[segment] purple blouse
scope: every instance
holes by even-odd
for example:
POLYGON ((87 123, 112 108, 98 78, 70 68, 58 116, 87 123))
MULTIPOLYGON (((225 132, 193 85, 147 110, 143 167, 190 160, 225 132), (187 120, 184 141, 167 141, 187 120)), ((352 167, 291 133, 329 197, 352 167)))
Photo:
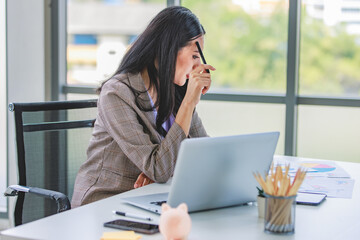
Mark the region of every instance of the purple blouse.
MULTIPOLYGON (((171 114, 169 118, 169 119, 166 120, 162 125, 162 127, 166 130, 164 131, 168 132, 175 120, 175 118, 173 114, 171 114)), ((152 99, 149 93, 148 92, 148 96, 149 96, 152 107, 154 107, 154 104, 152 99)), ((156 120, 157 115, 157 111, 155 107, 154 110, 154 116, 156 120)))

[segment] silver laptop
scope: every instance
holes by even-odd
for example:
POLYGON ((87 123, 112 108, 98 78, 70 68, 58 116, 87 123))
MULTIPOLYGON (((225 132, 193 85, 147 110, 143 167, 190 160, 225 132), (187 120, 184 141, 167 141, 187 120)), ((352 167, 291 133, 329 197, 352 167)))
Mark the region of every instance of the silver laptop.
POLYGON ((271 164, 279 136, 279 132, 269 132, 221 137, 213 137, 186 139, 181 144, 173 177, 169 193, 163 193, 124 198, 123 201, 132 205, 161 214, 161 204, 167 202, 171 207, 176 207, 181 203, 186 203, 190 212, 233 206, 251 202, 256 200, 257 192, 256 186, 258 185, 253 175, 253 171, 263 174, 268 171, 271 164))

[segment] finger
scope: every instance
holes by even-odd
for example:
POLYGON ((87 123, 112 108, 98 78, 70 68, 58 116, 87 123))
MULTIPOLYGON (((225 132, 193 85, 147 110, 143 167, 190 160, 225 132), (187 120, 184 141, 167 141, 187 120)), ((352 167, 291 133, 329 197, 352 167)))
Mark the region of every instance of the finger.
POLYGON ((136 180, 135 185, 134 183, 134 187, 135 189, 140 187, 141 185, 141 181, 138 180, 140 179, 136 180))
POLYGON ((142 186, 149 185, 147 184, 153 183, 152 179, 151 179, 144 174, 143 173, 144 179, 142 183, 142 186))
POLYGON ((192 82, 196 82, 207 81, 211 80, 211 74, 207 73, 192 73, 190 76, 189 80, 192 82))
POLYGON ((134 188, 138 188, 141 187, 144 180, 144 176, 142 172, 138 177, 134 185, 134 188))
POLYGON ((154 181, 150 178, 147 177, 148 183, 149 184, 154 183, 154 181))
POLYGON ((210 89, 211 83, 211 79, 206 86, 202 89, 202 94, 205 95, 208 91, 210 89))
POLYGON ((209 78, 211 77, 211 74, 210 73, 202 72, 203 73, 199 72, 201 73, 192 73, 191 75, 194 79, 194 77, 209 78))
POLYGON ((153 183, 153 181, 151 179, 147 178, 146 178, 144 182, 144 185, 143 186, 153 183))
POLYGON ((141 183, 141 187, 145 186, 146 184, 146 179, 145 177, 141 183))
POLYGON ((206 74, 194 74, 194 78, 193 76, 192 79, 193 84, 195 84, 202 88, 205 87, 206 87, 210 86, 211 82, 211 77, 209 76, 201 76, 206 74))
POLYGON ((210 88, 211 83, 207 86, 205 86, 202 90, 202 94, 205 95, 208 91, 210 88))
POLYGON ((211 65, 207 64, 202 64, 202 65, 205 69, 209 69, 213 71, 214 71, 217 69, 211 65))
POLYGON ((148 178, 146 178, 144 182, 144 186, 150 184, 150 181, 152 181, 148 178))
POLYGON ((200 73, 201 72, 205 72, 205 70, 210 69, 210 70, 215 71, 216 69, 212 66, 208 64, 202 64, 198 66, 194 69, 194 72, 200 73))

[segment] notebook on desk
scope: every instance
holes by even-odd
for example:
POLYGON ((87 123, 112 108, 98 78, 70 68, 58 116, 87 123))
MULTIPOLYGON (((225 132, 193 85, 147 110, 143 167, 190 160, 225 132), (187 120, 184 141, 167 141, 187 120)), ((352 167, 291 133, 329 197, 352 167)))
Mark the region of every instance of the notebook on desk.
POLYGON ((233 206, 255 201, 257 194, 257 183, 252 172, 258 172, 263 173, 267 172, 271 164, 279 136, 279 132, 268 132, 251 134, 220 137, 214 137, 187 139, 182 142, 179 151, 176 165, 169 193, 163 193, 124 198, 123 201, 132 205, 161 214, 161 204, 167 202, 170 206, 175 207, 184 202, 186 203, 190 212, 233 206))

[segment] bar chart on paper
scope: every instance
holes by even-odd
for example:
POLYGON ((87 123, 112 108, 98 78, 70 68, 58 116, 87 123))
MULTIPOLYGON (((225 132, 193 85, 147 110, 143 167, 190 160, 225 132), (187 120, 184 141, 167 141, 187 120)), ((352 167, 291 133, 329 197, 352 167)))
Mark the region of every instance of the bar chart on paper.
POLYGON ((301 166, 312 169, 315 173, 315 171, 318 172, 330 172, 336 170, 336 167, 326 164, 312 163, 311 163, 304 163, 299 165, 301 166))
MULTIPOLYGON (((336 178, 350 178, 351 176, 342 168, 335 163, 330 161, 321 161, 323 162, 315 161, 304 162, 299 164, 297 163, 290 163, 290 168, 289 175, 294 177, 298 168, 305 168, 307 171, 307 176, 321 177, 336 178)), ((281 163, 285 166, 287 164, 285 163, 281 163)))

